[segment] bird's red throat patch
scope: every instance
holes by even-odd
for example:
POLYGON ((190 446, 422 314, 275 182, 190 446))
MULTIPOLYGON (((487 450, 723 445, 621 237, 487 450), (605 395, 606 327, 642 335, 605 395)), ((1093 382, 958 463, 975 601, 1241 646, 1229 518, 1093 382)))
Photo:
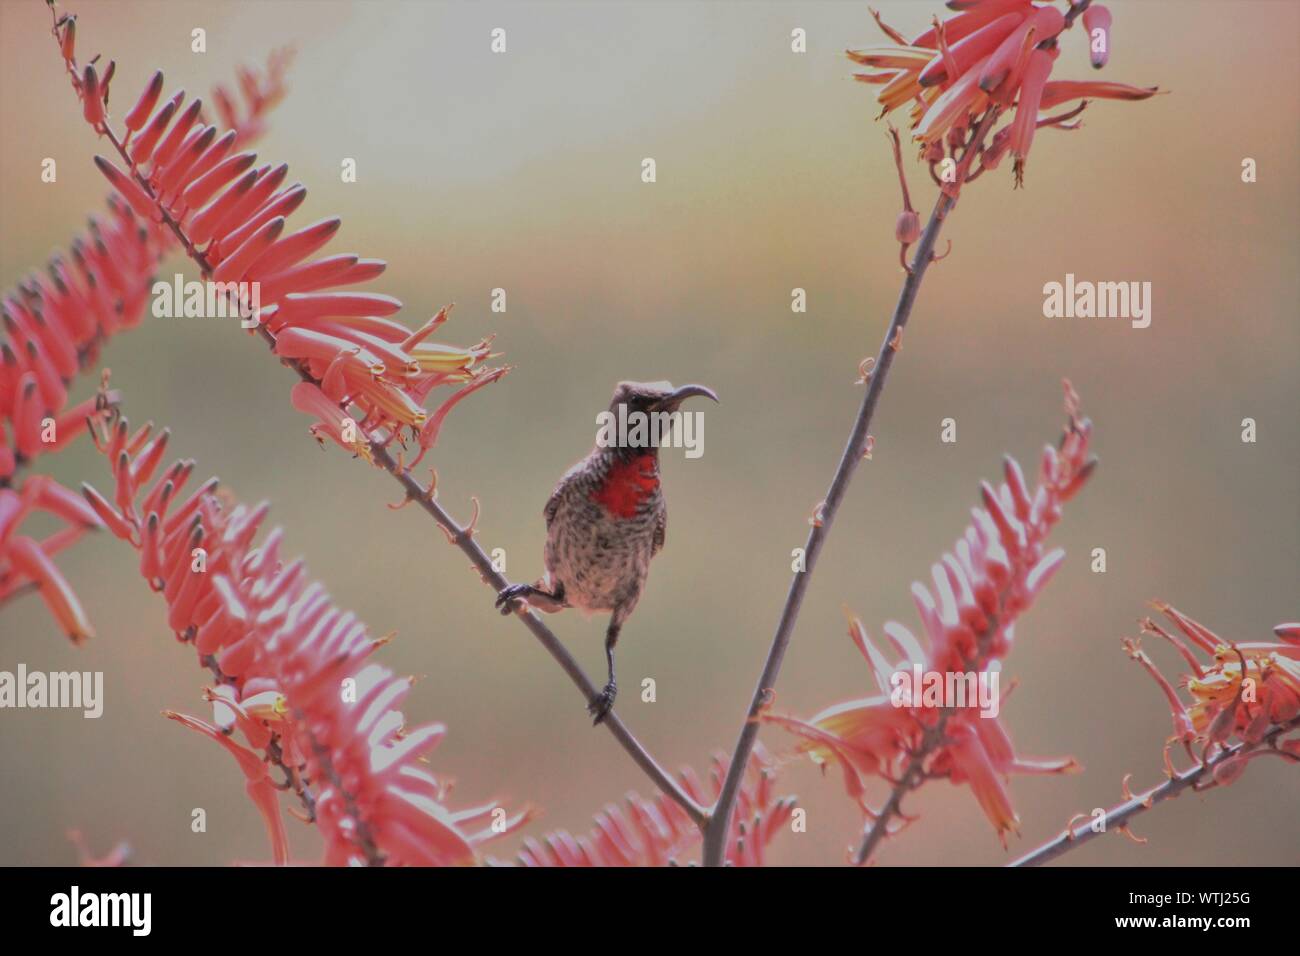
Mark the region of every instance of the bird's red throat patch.
POLYGON ((640 505, 658 489, 660 482, 657 456, 653 454, 644 454, 624 461, 615 462, 602 484, 591 493, 590 498, 614 515, 623 518, 635 517, 640 505))

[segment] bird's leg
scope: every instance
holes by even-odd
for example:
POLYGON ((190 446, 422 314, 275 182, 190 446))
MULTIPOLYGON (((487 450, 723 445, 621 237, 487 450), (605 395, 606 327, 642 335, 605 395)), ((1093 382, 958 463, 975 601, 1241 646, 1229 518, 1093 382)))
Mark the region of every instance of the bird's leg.
POLYGON ((588 710, 594 717, 593 726, 602 722, 613 705, 617 692, 614 662, 614 651, 621 628, 621 622, 616 614, 608 626, 605 643, 609 678, 604 688, 590 704, 588 710))
POLYGON ((545 613, 553 613, 568 606, 564 596, 563 584, 558 584, 549 592, 539 585, 525 584, 509 585, 498 593, 494 606, 498 608, 503 615, 508 615, 516 606, 515 601, 525 600, 530 607, 545 613))

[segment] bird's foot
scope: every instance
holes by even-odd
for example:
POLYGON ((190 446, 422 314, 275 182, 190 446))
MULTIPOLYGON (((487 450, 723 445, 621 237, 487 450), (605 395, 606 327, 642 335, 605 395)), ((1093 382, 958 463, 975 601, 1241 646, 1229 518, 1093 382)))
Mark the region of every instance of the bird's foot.
POLYGON ((612 708, 617 692, 617 685, 612 679, 588 706, 588 713, 594 716, 593 726, 600 724, 612 708))
POLYGON ((514 608, 514 601, 528 598, 534 591, 533 586, 528 584, 514 584, 506 587, 498 593, 494 606, 499 609, 502 615, 509 615, 514 608))

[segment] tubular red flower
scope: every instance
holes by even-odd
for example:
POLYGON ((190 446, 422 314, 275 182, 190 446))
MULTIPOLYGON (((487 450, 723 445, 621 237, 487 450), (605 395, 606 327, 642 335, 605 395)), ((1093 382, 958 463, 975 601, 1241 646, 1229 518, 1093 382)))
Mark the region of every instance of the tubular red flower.
POLYGON ((93 126, 97 126, 105 120, 105 114, 103 100, 103 91, 100 87, 98 76, 93 64, 87 64, 83 70, 82 83, 83 113, 86 121, 93 126))
POLYGON ((933 590, 918 581, 912 591, 929 643, 927 651, 903 624, 888 622, 883 630, 902 659, 892 663, 872 642, 858 619, 850 619, 849 635, 872 670, 880 695, 833 704, 807 720, 766 712, 760 719, 779 725, 801 739, 797 749, 820 764, 833 763, 841 768, 847 792, 869 819, 879 815, 867 801, 868 782, 875 777, 914 786, 929 776, 946 776, 955 784, 968 783, 1000 838, 1018 823, 1000 776, 1016 773, 1065 773, 1079 769, 1073 759, 1037 760, 1017 757, 999 718, 967 698, 965 706, 931 701, 917 688, 903 692, 893 679, 896 674, 974 675, 978 683, 1011 649, 1014 626, 1061 562, 1060 550, 1044 553, 1044 540, 1061 515, 1061 505, 1094 468, 1088 453, 1092 424, 1077 415, 1077 397, 1066 382, 1068 422, 1058 450, 1044 456, 1036 487, 1031 492, 1017 463, 1008 456, 1004 465, 1004 481, 997 488, 982 482, 983 509, 973 509, 974 521, 953 550, 932 567, 933 590))
MULTIPOLYGON (((514 814, 507 825, 470 831, 461 825, 479 817, 460 818, 445 807, 446 784, 425 770, 423 758, 446 733, 441 724, 407 727, 398 707, 413 683, 368 659, 378 643, 359 620, 333 606, 321 586, 309 580, 300 562, 284 563, 279 556, 280 532, 272 531, 259 547, 254 545, 268 509, 222 504, 209 483, 173 513, 168 508, 194 469, 183 461, 163 470, 152 490, 133 478, 153 470, 145 462, 163 442, 164 432, 147 447, 120 451, 115 504, 88 488, 90 506, 140 551, 140 572, 160 589, 168 605, 170 625, 224 681, 210 692, 217 725, 175 714, 168 715, 221 744, 237 759, 247 778, 247 791, 265 820, 277 863, 289 858, 270 766, 283 765, 292 789, 312 807, 326 841, 325 861, 439 865, 474 863, 481 844, 523 824, 531 811, 514 814), (238 728, 250 745, 267 750, 271 763, 217 728, 238 728), (204 565, 194 564, 193 549, 203 547, 204 565)), ((110 455, 126 431, 121 422, 99 422, 101 447, 110 455)))
POLYGON ((1057 36, 1065 26, 1064 16, 1056 7, 1048 6, 1037 9, 1000 43, 986 64, 979 81, 981 89, 991 92, 1008 78, 1019 58, 1028 38, 1032 35, 1033 43, 1040 44, 1057 36))
POLYGON ((1108 99, 1135 101, 1149 98, 1159 92, 1157 87, 1140 88, 1121 83, 1080 81, 1053 81, 1046 84, 1039 103, 1039 109, 1045 110, 1068 101, 1085 98, 1108 99))
MULTIPOLYGON (((1283 638, 1282 642, 1237 642, 1224 640, 1185 614, 1160 601, 1154 605, 1193 646, 1211 658, 1207 664, 1196 660, 1190 647, 1149 620, 1143 622, 1143 630, 1167 638, 1193 670, 1179 681, 1190 701, 1185 703, 1175 688, 1133 638, 1124 640, 1125 650, 1151 675, 1164 695, 1174 721, 1174 733, 1169 742, 1181 742, 1190 755, 1194 745, 1203 749, 1196 759, 1203 763, 1236 742, 1252 748, 1300 714, 1300 646, 1283 638)), ((1218 783, 1234 782, 1247 763, 1233 760, 1231 770, 1214 776, 1218 783)), ((1275 629, 1287 632, 1287 624, 1275 629)))
MULTIPOLYGON (((107 440, 109 460, 119 469, 119 503, 115 505, 92 491, 81 505, 73 505, 69 493, 38 475, 16 483, 17 471, 42 454, 63 448, 86 429, 87 420, 118 399, 111 391, 68 407, 65 382, 95 363, 104 340, 142 320, 157 264, 178 245, 174 235, 162 225, 156 188, 179 193, 193 185, 214 193, 254 162, 251 153, 223 160, 225 152, 258 133, 270 108, 281 98, 288 51, 275 51, 265 73, 241 71, 241 87, 249 103, 241 109, 228 101, 231 130, 219 138, 206 128, 193 129, 199 109, 196 101, 171 125, 185 93, 178 93, 149 118, 162 94, 163 75, 155 73, 124 121, 124 147, 133 157, 127 172, 100 156, 95 162, 113 187, 106 214, 92 217, 87 231, 72 241, 69 255, 52 258, 46 273, 32 275, 0 298, 4 329, 0 347, 0 480, 15 488, 0 488, 0 601, 31 589, 40 591, 59 623, 75 641, 93 633, 73 592, 50 558, 102 521, 117 535, 140 547, 142 535, 158 548, 183 545, 190 529, 180 532, 168 522, 149 528, 150 508, 164 514, 169 503, 185 521, 196 513, 198 497, 175 507, 188 469, 166 473, 149 495, 142 525, 131 496, 148 481, 164 450, 165 436, 144 450, 145 433, 129 440, 124 430, 107 440), (66 525, 41 541, 22 540, 17 527, 32 510, 48 512, 66 525), (183 154, 167 164, 168 152, 183 154)), ((74 17, 59 20, 64 52, 87 119, 100 131, 108 132, 104 107, 113 64, 100 76, 92 64, 83 69, 75 62, 74 17)), ((156 574, 152 555, 141 566, 156 574)))
POLYGON ((156 70, 133 108, 122 121, 129 131, 135 132, 141 130, 153 110, 163 89, 164 77, 161 70, 156 70))
POLYGON ((51 614, 74 643, 81 643, 94 636, 94 631, 76 595, 67 581, 38 542, 24 535, 16 535, 7 542, 4 549, 4 558, 20 574, 35 583, 51 614))
POLYGON ((171 160, 180 148, 184 140, 199 117, 202 109, 202 99, 195 98, 179 115, 162 141, 150 157, 152 168, 155 173, 160 172, 171 160))
MULTIPOLYGON (((1015 185, 1022 185, 1025 162, 1035 131, 1041 125, 1073 130, 1078 125, 1038 119, 1039 110, 1071 98, 1145 99, 1157 90, 1117 84, 1091 84, 1068 81, 1048 82, 1062 36, 1079 12, 1077 5, 1067 14, 1052 4, 1035 5, 1026 0, 989 0, 948 5, 961 12, 924 32, 908 46, 899 32, 875 20, 896 46, 847 53, 854 62, 868 69, 855 77, 876 87, 882 117, 903 106, 909 107, 914 138, 921 142, 926 159, 933 164, 947 157, 964 160, 968 134, 991 108, 1011 116, 1010 124, 994 130, 983 144, 973 176, 996 167, 1008 148, 1015 156, 1015 185)), ((1103 66, 1108 56, 1110 13, 1095 2, 1082 11, 1094 66, 1103 66)))
POLYGON ((1015 161, 1015 176, 1017 185, 1022 184, 1024 168, 1037 126, 1037 116, 1043 91, 1058 51, 1037 48, 1030 54, 1021 83, 1019 101, 1011 129, 1010 149, 1015 161))
POLYGON ((1106 65, 1109 58, 1110 30, 1112 19, 1109 9, 1099 3, 1092 3, 1083 13, 1082 21, 1089 38, 1090 59, 1093 67, 1099 69, 1106 65))
POLYGON ((951 46, 949 58, 936 57, 922 70, 918 77, 919 86, 927 87, 946 82, 954 82, 977 62, 983 60, 1026 29, 1024 15, 1020 11, 1002 15, 951 46))

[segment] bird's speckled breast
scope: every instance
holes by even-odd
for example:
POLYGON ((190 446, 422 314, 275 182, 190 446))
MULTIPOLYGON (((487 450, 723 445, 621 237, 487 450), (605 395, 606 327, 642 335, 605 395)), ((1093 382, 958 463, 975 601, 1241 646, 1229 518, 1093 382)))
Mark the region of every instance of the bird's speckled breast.
POLYGON ((659 510, 664 509, 656 455, 586 462, 581 474, 563 489, 548 533, 545 562, 553 582, 562 582, 567 603, 590 611, 607 611, 621 605, 628 614, 638 599, 648 573, 659 510))

